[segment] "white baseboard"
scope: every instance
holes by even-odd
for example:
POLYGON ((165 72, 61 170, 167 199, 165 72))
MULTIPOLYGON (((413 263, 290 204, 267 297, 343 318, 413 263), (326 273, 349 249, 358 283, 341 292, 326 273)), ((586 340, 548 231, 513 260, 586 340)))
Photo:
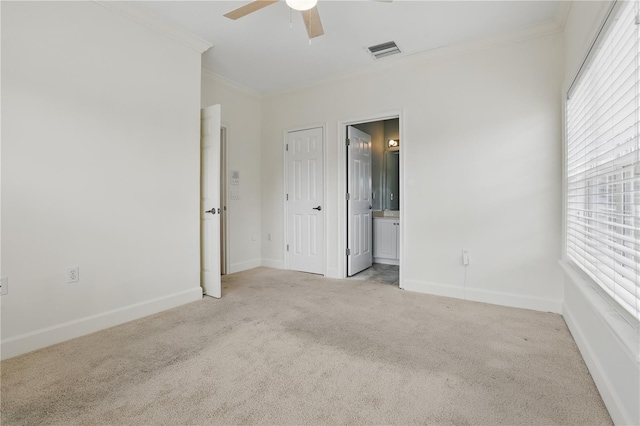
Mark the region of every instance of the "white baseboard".
POLYGON ((402 287, 405 290, 441 296, 463 299, 465 298, 463 289, 459 287, 444 285, 436 283, 411 280, 403 280, 402 287))
POLYGON ((390 265, 399 265, 400 263, 398 259, 378 258, 373 258, 373 263, 385 264, 390 265))
POLYGON ((56 325, 34 331, 3 340, 0 344, 1 359, 7 359, 39 349, 111 327, 150 315, 201 299, 203 290, 199 287, 189 290, 123 307, 109 311, 56 325))
POLYGON ((326 268, 326 275, 324 275, 328 278, 332 278, 339 279, 343 278, 339 273, 339 272, 338 268, 326 268))
POLYGON ((262 266, 261 259, 253 259, 241 262, 233 263, 230 265, 228 273, 231 274, 248 270, 258 267, 262 266))
MULTIPOLYGON (((283 260, 267 259, 261 259, 261 266, 266 267, 283 270, 287 268, 285 268, 285 263, 283 260)), ((333 268, 327 268, 325 276, 331 278, 342 278, 338 274, 338 270, 333 268)))
POLYGON ((513 294, 480 289, 473 289, 437 283, 408 280, 404 280, 401 287, 405 290, 448 297, 518 308, 528 309, 545 312, 562 313, 562 300, 551 300, 513 294))
POLYGON ((261 266, 266 267, 277 269, 285 269, 284 261, 280 260, 270 259, 262 259, 261 262, 261 266))

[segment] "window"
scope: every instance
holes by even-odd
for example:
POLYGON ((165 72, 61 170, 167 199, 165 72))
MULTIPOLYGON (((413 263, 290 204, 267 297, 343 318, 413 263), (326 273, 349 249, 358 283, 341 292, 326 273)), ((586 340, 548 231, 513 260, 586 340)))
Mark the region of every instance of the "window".
POLYGON ((567 155, 566 172, 566 250, 568 259, 581 269, 620 306, 636 318, 640 320, 640 163, 639 134, 640 70, 638 1, 615 3, 604 27, 569 91, 566 106, 567 155))

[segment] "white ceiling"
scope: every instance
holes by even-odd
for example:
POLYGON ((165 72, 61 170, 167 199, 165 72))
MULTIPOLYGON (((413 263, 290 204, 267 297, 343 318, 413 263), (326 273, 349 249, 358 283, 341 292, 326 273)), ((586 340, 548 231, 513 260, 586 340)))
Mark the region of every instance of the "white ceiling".
MULTIPOLYGON (((320 0, 318 8, 326 34, 309 42, 300 12, 291 12, 283 0, 235 21, 225 18, 223 14, 248 2, 240 1, 146 1, 136 3, 139 7, 212 43, 214 47, 203 54, 203 67, 233 81, 260 92, 271 92, 322 79, 340 73, 373 65, 374 61, 365 47, 393 40, 403 51, 402 56, 413 54, 456 43, 518 29, 553 20, 561 2, 557 1, 418 1, 395 0, 391 3, 361 0, 353 1, 334 1, 320 0)), ((395 55, 377 61, 395 61, 400 55, 395 55)))

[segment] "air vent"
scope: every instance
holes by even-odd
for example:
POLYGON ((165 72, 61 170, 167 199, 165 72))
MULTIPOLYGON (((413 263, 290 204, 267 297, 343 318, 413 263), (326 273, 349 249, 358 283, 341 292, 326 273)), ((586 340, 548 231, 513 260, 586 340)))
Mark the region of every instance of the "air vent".
POLYGON ((401 52, 399 48, 394 41, 390 41, 392 42, 388 42, 369 47, 368 48, 369 51, 375 59, 377 59, 391 55, 397 54, 401 52))

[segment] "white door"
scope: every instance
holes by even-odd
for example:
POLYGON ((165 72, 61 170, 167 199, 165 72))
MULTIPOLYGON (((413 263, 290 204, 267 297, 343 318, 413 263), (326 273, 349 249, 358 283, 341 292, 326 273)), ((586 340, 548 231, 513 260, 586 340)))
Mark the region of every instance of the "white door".
POLYGON ((323 128, 315 128, 299 131, 289 132, 287 136, 286 148, 287 180, 287 252, 289 269, 318 274, 323 274, 324 258, 324 220, 323 153, 323 128))
POLYGON ((201 114, 201 255, 201 284, 206 295, 217 298, 221 298, 220 257, 220 215, 222 206, 220 204, 220 134, 221 108, 219 104, 202 109, 201 114))
POLYGON ((347 172, 348 186, 347 191, 348 195, 347 208, 348 220, 347 224, 348 276, 354 275, 372 265, 372 227, 371 174, 371 136, 351 126, 348 126, 348 140, 347 150, 348 168, 347 172))
POLYGON ((227 249, 228 243, 227 224, 228 222, 226 201, 228 197, 227 190, 228 187, 227 180, 228 175, 226 157, 227 159, 227 152, 226 129, 221 127, 220 138, 220 153, 221 157, 220 166, 220 204, 221 208, 220 225, 220 261, 221 275, 227 275, 228 247, 227 249))

